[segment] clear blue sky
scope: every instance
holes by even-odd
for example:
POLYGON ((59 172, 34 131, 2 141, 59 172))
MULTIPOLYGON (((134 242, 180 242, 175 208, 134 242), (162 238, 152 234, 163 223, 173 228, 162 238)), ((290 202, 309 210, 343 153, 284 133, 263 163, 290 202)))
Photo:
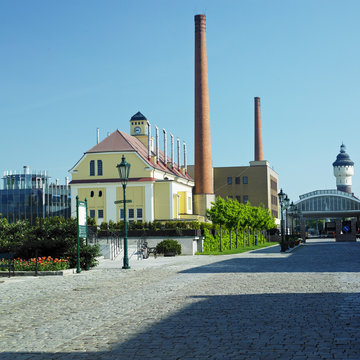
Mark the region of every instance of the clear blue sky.
POLYGON ((29 165, 32 170, 48 170, 53 178, 60 178, 62 184, 69 170, 96 141, 96 127, 100 128, 101 139, 116 129, 129 132, 129 118, 139 110, 153 123, 187 142, 189 155, 188 164, 193 163, 194 81, 194 14, 206 13, 207 19, 207 44, 213 162, 214 166, 248 165, 254 155, 253 122, 253 97, 260 96, 261 102, 264 156, 279 174, 281 186, 295 202, 299 195, 313 190, 336 188, 331 166, 343 141, 355 165, 353 191, 360 197, 360 153, 359 149, 360 49, 360 1, 309 0, 177 1, 159 1, 79 0, 75 1, 1 0, 0 6, 0 116, 2 125, 0 170, 22 170, 23 165, 29 165))

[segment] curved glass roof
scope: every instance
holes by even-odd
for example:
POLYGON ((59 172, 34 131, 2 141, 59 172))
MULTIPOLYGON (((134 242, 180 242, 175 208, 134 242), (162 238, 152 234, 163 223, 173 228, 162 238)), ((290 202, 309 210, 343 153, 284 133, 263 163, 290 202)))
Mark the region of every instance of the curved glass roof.
POLYGON ((300 200, 311 197, 318 196, 326 194, 327 195, 334 195, 348 197, 356 199, 359 201, 360 201, 360 200, 353 196, 352 194, 341 191, 335 189, 331 189, 329 190, 318 190, 307 193, 299 196, 300 200))
POLYGON ((300 196, 300 200, 294 204, 299 207, 302 212, 319 213, 323 212, 327 213, 336 212, 360 212, 360 200, 351 194, 336 190, 318 190, 300 196))

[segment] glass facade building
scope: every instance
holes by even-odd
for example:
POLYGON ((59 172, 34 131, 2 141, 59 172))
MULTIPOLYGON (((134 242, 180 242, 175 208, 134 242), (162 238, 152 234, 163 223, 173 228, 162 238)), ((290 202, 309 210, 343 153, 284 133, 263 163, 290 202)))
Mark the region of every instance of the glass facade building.
POLYGON ((14 222, 18 220, 27 220, 34 224, 36 218, 41 217, 43 218, 48 217, 61 216, 67 218, 71 216, 71 208, 70 187, 67 180, 65 185, 59 185, 57 181, 54 183, 50 183, 50 178, 46 171, 36 173, 30 173, 29 167, 24 167, 24 172, 21 174, 12 173, 8 171, 5 172, 3 178, 3 189, 0 190, 0 211, 1 217, 5 217, 10 222, 14 222))
POLYGON ((352 212, 357 215, 360 211, 360 200, 351 194, 342 191, 336 190, 318 190, 300 196, 300 200, 295 204, 303 213, 309 215, 314 214, 320 213, 318 214, 324 213, 331 216, 331 213, 339 213, 343 212, 345 216, 349 216, 352 212))

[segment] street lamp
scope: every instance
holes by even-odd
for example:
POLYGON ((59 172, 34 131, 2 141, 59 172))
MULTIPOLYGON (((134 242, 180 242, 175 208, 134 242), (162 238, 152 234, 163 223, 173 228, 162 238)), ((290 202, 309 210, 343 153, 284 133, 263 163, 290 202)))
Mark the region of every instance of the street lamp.
POLYGON ((291 234, 293 237, 294 233, 294 223, 295 211, 296 207, 292 201, 289 207, 289 209, 291 217, 291 234))
POLYGON ((288 200, 286 193, 284 193, 282 188, 278 194, 281 211, 281 252, 283 252, 285 251, 284 232, 284 226, 283 211, 286 201, 287 198, 288 200))
MULTIPOLYGON (((302 212, 300 206, 300 204, 297 208, 297 214, 299 221, 298 219, 299 225, 299 229, 300 237, 302 237, 302 229, 301 231, 302 227, 301 222, 302 212)), ((303 238, 304 243, 306 240, 306 238, 303 238)))
POLYGON ((290 201, 287 195, 286 196, 284 201, 285 215, 285 236, 287 240, 288 238, 288 210, 290 202, 290 201))
POLYGON ((129 177, 130 168, 130 164, 126 162, 125 157, 123 154, 122 158, 122 162, 116 166, 118 170, 120 179, 121 184, 122 183, 123 188, 123 192, 124 214, 124 248, 123 269, 129 269, 128 249, 127 228, 126 204, 126 188, 129 177))

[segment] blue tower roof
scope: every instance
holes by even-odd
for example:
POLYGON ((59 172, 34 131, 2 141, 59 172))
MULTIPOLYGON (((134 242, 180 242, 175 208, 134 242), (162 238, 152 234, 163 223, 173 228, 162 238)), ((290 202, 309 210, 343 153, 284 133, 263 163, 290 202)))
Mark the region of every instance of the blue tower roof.
POLYGON ((137 112, 136 114, 132 116, 130 120, 147 120, 145 116, 140 112, 137 112))
POLYGON ((340 152, 337 156, 336 161, 331 164, 335 167, 336 166, 353 166, 354 164, 354 163, 346 152, 346 148, 344 144, 342 144, 340 148, 340 152))

